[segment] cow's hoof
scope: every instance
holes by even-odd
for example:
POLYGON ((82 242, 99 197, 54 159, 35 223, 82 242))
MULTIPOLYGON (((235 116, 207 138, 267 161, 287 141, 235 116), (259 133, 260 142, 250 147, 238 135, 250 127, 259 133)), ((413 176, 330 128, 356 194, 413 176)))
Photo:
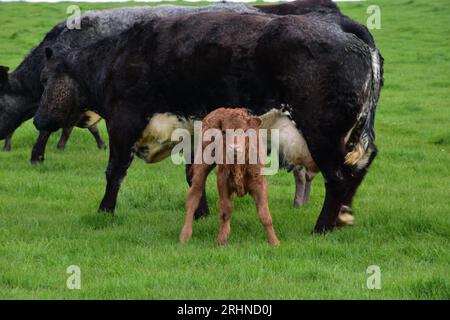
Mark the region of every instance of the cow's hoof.
POLYGON ((106 150, 107 148, 106 144, 99 144, 98 147, 99 150, 106 150))
POLYGON ((36 165, 44 162, 44 156, 40 155, 41 156, 33 156, 31 159, 31 164, 36 165))
POLYGON ((344 212, 345 213, 340 213, 337 219, 337 226, 339 227, 352 226, 354 223, 354 217, 350 213, 344 212))
POLYGON ((62 145, 58 144, 57 147, 57 149, 63 151, 65 149, 65 145, 62 145))
POLYGON ((115 208, 110 206, 105 205, 101 205, 98 210, 99 213, 114 213, 115 208))
POLYGON ((300 208, 303 204, 302 200, 297 199, 295 200, 294 201, 294 207, 296 208, 300 208))
POLYGON ((352 226, 354 223, 354 218, 352 209, 349 206, 343 205, 340 210, 340 212, 337 219, 336 224, 339 227, 352 226))
POLYGON ((9 146, 4 146, 3 151, 6 152, 10 152, 11 151, 11 147, 9 146))
POLYGON ((334 227, 332 226, 318 226, 316 225, 314 229, 311 233, 312 234, 323 235, 328 233, 332 231, 333 231, 334 227))

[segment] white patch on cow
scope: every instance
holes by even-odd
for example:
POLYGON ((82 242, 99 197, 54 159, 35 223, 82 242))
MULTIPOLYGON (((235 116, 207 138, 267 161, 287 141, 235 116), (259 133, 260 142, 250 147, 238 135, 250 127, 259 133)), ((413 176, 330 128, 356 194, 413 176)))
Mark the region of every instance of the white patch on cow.
POLYGON ((193 134, 193 122, 184 118, 180 118, 173 114, 169 113, 159 113, 152 116, 142 133, 141 137, 135 144, 136 152, 137 156, 149 163, 159 162, 169 156, 172 149, 175 146, 176 142, 172 141, 171 138, 173 131, 177 129, 186 129, 193 134))
POLYGON ((85 112, 85 114, 88 118, 88 119, 85 124, 85 127, 89 128, 93 126, 99 122, 102 119, 101 116, 96 113, 91 111, 89 111, 85 112))
MULTIPOLYGON (((369 117, 371 105, 372 93, 371 93, 373 85, 380 81, 381 73, 381 68, 378 50, 374 49, 370 50, 371 56, 371 72, 368 73, 368 78, 365 85, 365 90, 367 93, 367 97, 364 103, 361 111, 358 117, 358 122, 361 119, 366 119, 369 117)), ((366 167, 371 155, 372 151, 369 147, 369 141, 361 135, 359 142, 356 145, 353 150, 348 153, 345 158, 345 164, 355 166, 359 169, 366 167)), ((354 127, 346 134, 345 139, 346 144, 354 127)))
POLYGON ((303 136, 294 123, 290 118, 290 113, 286 114, 286 113, 277 109, 272 109, 272 110, 261 116, 260 117, 262 121, 261 128, 264 129, 279 129, 280 152, 289 164, 305 166, 309 171, 317 172, 318 168, 313 160, 306 142, 303 136))
POLYGON ((379 55, 378 50, 371 50, 372 69, 373 76, 373 80, 376 82, 378 82, 380 80, 380 76, 381 72, 380 67, 379 55))

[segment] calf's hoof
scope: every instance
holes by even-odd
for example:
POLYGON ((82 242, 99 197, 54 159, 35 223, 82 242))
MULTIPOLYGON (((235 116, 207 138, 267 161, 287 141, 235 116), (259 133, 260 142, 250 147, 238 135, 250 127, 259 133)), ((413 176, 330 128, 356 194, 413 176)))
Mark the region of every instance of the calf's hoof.
POLYGON ((181 243, 185 243, 191 239, 192 235, 192 230, 191 230, 187 228, 183 227, 183 229, 181 233, 180 234, 179 239, 181 243))
POLYGON ((217 245, 220 246, 226 246, 227 244, 227 239, 225 238, 218 238, 217 241, 217 245))
POLYGON ((275 247, 281 246, 280 245, 280 241, 277 239, 272 239, 274 240, 269 240, 269 245, 275 247))
POLYGON ((10 152, 11 150, 11 146, 5 145, 3 149, 4 152, 10 152))
POLYGON ((57 144, 57 149, 63 151, 65 148, 65 144, 57 144))

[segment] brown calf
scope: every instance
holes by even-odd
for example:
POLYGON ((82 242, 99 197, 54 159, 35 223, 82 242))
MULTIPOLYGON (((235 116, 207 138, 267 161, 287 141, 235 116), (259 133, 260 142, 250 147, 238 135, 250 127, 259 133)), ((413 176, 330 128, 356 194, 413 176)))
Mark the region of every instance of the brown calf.
MULTIPOLYGON (((231 229, 230 222, 233 209, 233 199, 235 192, 240 197, 248 193, 254 198, 259 218, 267 233, 269 243, 274 246, 279 245, 273 226, 268 204, 268 184, 265 178, 261 173, 264 161, 258 156, 256 161, 251 162, 249 156, 252 151, 258 151, 261 144, 259 137, 259 131, 261 124, 261 118, 250 116, 245 109, 234 109, 220 108, 207 115, 202 122, 202 133, 209 129, 218 129, 222 136, 223 144, 223 159, 220 163, 206 164, 203 160, 201 164, 192 164, 192 184, 187 194, 186 213, 186 220, 180 235, 180 241, 184 242, 190 239, 192 234, 192 222, 204 189, 207 177, 216 164, 218 164, 217 181, 220 203, 220 229, 217 241, 219 245, 225 245, 231 229), (236 130, 241 129, 247 134, 249 129, 253 129, 256 134, 252 144, 248 135, 242 140, 237 141, 235 135, 231 144, 226 141, 226 129, 236 130), (228 150, 235 158, 245 152, 245 161, 235 161, 231 164, 226 163, 228 150)), ((200 153, 212 142, 202 142, 203 148, 199 148, 200 153)))

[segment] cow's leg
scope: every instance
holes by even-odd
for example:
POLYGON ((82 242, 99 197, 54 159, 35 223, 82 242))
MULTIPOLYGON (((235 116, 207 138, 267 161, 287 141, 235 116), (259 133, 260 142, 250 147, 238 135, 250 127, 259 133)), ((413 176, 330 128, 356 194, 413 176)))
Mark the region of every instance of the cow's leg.
POLYGON ((191 185, 187 194, 186 201, 186 216, 184 225, 179 237, 181 242, 186 242, 191 238, 192 234, 192 223, 194 219, 194 215, 201 201, 203 195, 208 174, 209 174, 213 167, 212 165, 200 164, 192 166, 192 176, 191 185))
POLYGON ((268 185, 266 180, 262 179, 261 183, 255 184, 256 187, 252 188, 250 192, 255 201, 258 214, 261 223, 265 229, 268 237, 268 241, 270 245, 274 246, 278 246, 280 243, 275 233, 270 212, 268 205, 268 185))
MULTIPOLYGON (((202 217, 207 217, 210 213, 207 201, 206 193, 205 188, 204 188, 202 192, 202 196, 201 197, 200 202, 195 212, 195 219, 198 219, 202 217)), ((192 183, 192 172, 191 168, 192 166, 193 160, 192 158, 191 164, 186 164, 186 179, 189 186, 191 187, 192 183)))
POLYGON ((110 152, 109 161, 106 172, 106 178, 107 182, 104 196, 99 207, 99 211, 104 212, 114 212, 116 205, 117 198, 120 187, 127 173, 127 171, 134 157, 134 151, 133 147, 135 142, 138 138, 141 128, 132 127, 133 121, 125 121, 121 119, 117 121, 111 121, 111 126, 107 123, 110 140, 110 152))
POLYGON ((316 173, 310 171, 305 168, 305 189, 303 195, 303 204, 306 204, 309 200, 311 190, 312 182, 316 174, 316 173))
POLYGON ((219 233, 217 239, 217 244, 222 246, 226 245, 231 229, 231 218, 233 210, 233 197, 234 193, 230 190, 228 184, 227 177, 223 175, 218 175, 217 179, 217 183, 219 192, 219 210, 220 228, 219 233))
POLYGON ((51 132, 47 131, 40 131, 38 138, 32 149, 31 162, 33 164, 39 163, 44 161, 45 149, 49 138, 51 134, 51 132))
POLYGON ((312 136, 308 144, 312 155, 315 161, 324 177, 325 188, 326 190, 324 203, 321 212, 314 228, 314 232, 320 233, 330 231, 335 227, 338 215, 345 198, 352 184, 352 168, 344 164, 344 154, 341 140, 336 135, 333 137, 316 135, 312 136))
POLYGON ((94 125, 88 128, 88 129, 90 132, 94 137, 96 141, 98 149, 106 149, 106 146, 104 142, 101 137, 100 132, 97 126, 98 125, 94 125))
POLYGON ((362 168, 354 178, 354 183, 350 187, 348 192, 343 201, 343 205, 341 207, 339 215, 337 222, 338 227, 349 226, 354 225, 354 219, 352 207, 352 202, 355 195, 358 187, 364 178, 367 172, 368 168, 375 157, 378 151, 372 151, 368 162, 365 168, 362 168))
POLYGON ((6 136, 5 141, 4 148, 3 146, 3 151, 7 152, 11 151, 12 143, 11 145, 12 137, 14 132, 6 136))
POLYGON ((351 167, 344 164, 344 160, 339 148, 333 149, 330 145, 327 149, 327 157, 317 157, 319 165, 324 176, 326 191, 325 201, 320 215, 314 230, 316 232, 324 232, 332 230, 337 224, 337 219, 342 207, 348 199, 353 197, 364 177, 370 164, 376 155, 376 151, 372 151, 369 160, 366 165, 362 168, 351 167))
POLYGON ((57 145, 57 148, 61 150, 64 150, 67 142, 73 130, 73 127, 68 127, 70 128, 63 128, 62 131, 60 139, 57 145))
POLYGON ((299 208, 303 203, 304 205, 304 198, 306 179, 305 180, 306 169, 302 167, 296 166, 295 166, 293 170, 294 177, 295 181, 295 190, 294 207, 299 208))

